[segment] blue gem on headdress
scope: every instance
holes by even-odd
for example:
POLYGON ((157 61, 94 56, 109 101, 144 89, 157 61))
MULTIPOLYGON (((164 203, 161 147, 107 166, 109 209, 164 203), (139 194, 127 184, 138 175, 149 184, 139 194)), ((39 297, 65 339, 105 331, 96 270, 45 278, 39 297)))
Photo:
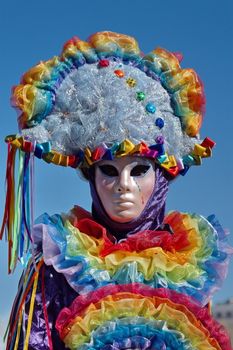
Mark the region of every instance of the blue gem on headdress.
POLYGON ((160 129, 164 127, 164 120, 161 118, 157 118, 155 122, 155 125, 160 129))
POLYGON ((146 107, 146 111, 153 114, 153 112, 154 114, 156 110, 156 106, 152 103, 148 102, 150 103, 147 103, 146 107))

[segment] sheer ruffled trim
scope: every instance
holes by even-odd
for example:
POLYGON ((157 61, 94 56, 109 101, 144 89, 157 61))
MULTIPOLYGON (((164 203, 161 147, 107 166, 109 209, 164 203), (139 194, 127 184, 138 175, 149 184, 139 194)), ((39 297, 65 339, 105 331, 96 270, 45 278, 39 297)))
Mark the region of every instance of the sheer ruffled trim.
POLYGON ((79 293, 85 293, 108 284, 119 284, 139 282, 156 288, 161 287, 166 287, 191 296, 197 299, 204 305, 209 301, 214 291, 218 289, 226 275, 228 260, 227 253, 231 253, 225 241, 225 234, 219 225, 217 231, 211 223, 216 226, 216 219, 211 217, 211 222, 200 216, 173 212, 166 217, 165 222, 173 229, 173 234, 163 231, 150 231, 140 232, 129 237, 124 241, 117 243, 108 235, 104 227, 82 214, 80 219, 76 218, 77 207, 69 218, 57 215, 50 217, 46 214, 40 218, 39 222, 44 223, 43 228, 43 250, 45 263, 53 266, 59 272, 64 274, 69 284, 79 293))
MULTIPOLYGON (((207 137, 201 144, 190 145, 199 139, 198 133, 201 126, 205 100, 202 83, 193 69, 181 69, 177 55, 160 48, 156 49, 144 56, 139 49, 135 39, 124 35, 110 32, 101 32, 92 35, 89 42, 84 42, 76 37, 66 43, 62 55, 40 63, 24 74, 19 85, 13 88, 12 103, 21 112, 18 118, 20 129, 25 129, 18 135, 9 135, 6 140, 9 144, 26 152, 32 152, 39 158, 57 165, 69 166, 77 168, 88 167, 98 160, 135 153, 156 159, 157 163, 174 178, 178 173, 184 175, 191 165, 201 165, 201 159, 210 156, 214 142, 207 137), (150 93, 158 87, 163 90, 168 100, 168 111, 174 118, 169 117, 169 126, 174 121, 174 127, 168 128, 168 132, 162 132, 168 138, 172 129, 171 141, 166 144, 172 144, 170 152, 159 143, 154 144, 155 135, 147 140, 147 129, 142 131, 144 123, 137 125, 139 135, 134 145, 135 131, 131 131, 130 124, 126 128, 123 123, 117 123, 118 117, 114 118, 114 126, 107 132, 106 128, 98 128, 99 123, 105 122, 104 115, 109 116, 109 110, 104 105, 112 105, 112 101, 106 98, 119 91, 121 99, 116 104, 117 108, 121 107, 124 88, 132 79, 131 75, 127 75, 126 65, 131 68, 132 73, 139 73, 143 83, 144 90, 148 84, 150 93), (77 103, 79 103, 79 112, 71 126, 67 121, 66 115, 74 114, 74 109, 66 97, 67 91, 72 89, 71 81, 75 72, 84 71, 78 81, 77 86, 91 80, 89 90, 100 83, 101 97, 105 103, 95 107, 94 119, 91 119, 92 114, 86 106, 81 104, 77 95, 77 103), (112 77, 120 73, 123 85, 117 84, 114 90, 111 85, 112 77), (101 81, 101 73, 95 78, 92 69, 103 70, 103 64, 108 67, 101 81), (58 134, 56 129, 68 129, 64 135, 58 134), (55 118, 57 103, 59 107, 57 114, 65 115, 61 118, 55 118), (92 143, 96 138, 93 130, 98 130, 98 142, 92 143), (133 43, 134 50, 128 51, 129 46, 127 42, 133 43), (52 122, 50 126, 45 127, 44 119, 52 122), (62 82, 66 86, 64 93, 62 89, 62 82), (81 126, 77 121, 80 117, 82 121, 81 126), (115 69, 120 63, 123 68, 115 69), (146 138, 147 143, 138 141, 146 138), (78 125, 74 132, 73 124, 78 125), (110 89, 111 94, 104 92, 110 89), (100 117, 100 122, 94 123, 100 117), (124 138, 120 144, 123 132, 124 138), (108 148, 105 143, 111 143, 108 148), (90 122, 94 126, 89 128, 90 122), (181 140, 177 147, 177 140, 181 140), (110 83, 106 85, 105 79, 110 83), (64 98, 59 98, 61 93, 64 98), (173 136, 176 131, 178 136, 173 136)), ((130 106, 135 110, 145 116, 144 103, 138 108, 138 101, 133 97, 130 106)), ((135 78, 130 88, 135 89, 135 96, 138 89, 135 78)), ((123 100, 128 102, 128 92, 123 100)), ((161 105, 164 97, 157 100, 161 105)), ((126 112, 120 114, 127 116, 126 112)), ((155 130, 156 136, 159 130, 155 130)))
MULTIPOLYGON (((117 323, 119 319, 126 318, 133 319, 129 323, 129 325, 135 324, 140 317, 150 321, 162 321, 162 325, 167 329, 168 333, 177 332, 181 333, 184 340, 194 348, 203 350, 212 349, 223 349, 230 350, 231 348, 227 335, 224 330, 216 321, 212 319, 207 309, 201 307, 195 302, 188 297, 175 292, 164 289, 154 289, 138 284, 133 285, 111 286, 104 287, 87 295, 77 297, 70 307, 63 309, 58 318, 56 325, 61 337, 67 346, 71 349, 75 349, 87 343, 93 344, 92 336, 96 330, 97 333, 100 326, 104 327, 109 322, 117 323)), ((161 326, 156 325, 155 329, 161 330, 161 326)))
POLYGON ((168 329, 164 321, 151 320, 141 317, 131 318, 127 317, 114 321, 106 322, 104 325, 100 326, 94 331, 92 332, 89 343, 84 344, 80 348, 80 350, 108 350, 129 349, 142 350, 151 349, 164 350, 169 349, 190 350, 194 350, 189 341, 185 340, 183 334, 180 332, 168 329))

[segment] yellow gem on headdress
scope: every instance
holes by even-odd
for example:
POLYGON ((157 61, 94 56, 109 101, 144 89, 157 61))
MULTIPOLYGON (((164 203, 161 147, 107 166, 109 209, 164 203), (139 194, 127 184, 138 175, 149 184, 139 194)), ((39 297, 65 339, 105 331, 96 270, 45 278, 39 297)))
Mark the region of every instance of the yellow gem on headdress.
POLYGON ((130 87, 135 87, 137 82, 136 81, 136 80, 132 78, 128 78, 126 81, 126 82, 129 86, 130 87))

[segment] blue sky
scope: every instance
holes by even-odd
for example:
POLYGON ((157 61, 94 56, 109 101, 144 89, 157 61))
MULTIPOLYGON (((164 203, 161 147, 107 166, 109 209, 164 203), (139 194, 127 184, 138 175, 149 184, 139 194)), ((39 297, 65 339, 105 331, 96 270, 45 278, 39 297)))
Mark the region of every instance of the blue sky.
MULTIPOLYGON (((16 114, 9 102, 11 87, 19 82, 20 75, 41 60, 45 60, 60 53, 63 43, 75 35, 85 39, 96 31, 109 30, 132 35, 137 39, 143 52, 148 52, 159 46, 169 50, 182 52, 184 56, 182 66, 194 68, 204 82, 207 101, 206 113, 201 133, 202 137, 209 136, 217 142, 213 157, 204 161, 202 166, 193 168, 186 176, 178 179, 171 186, 166 210, 173 209, 199 213, 205 215, 215 213, 224 227, 228 228, 232 233, 230 241, 233 246, 232 204, 233 192, 232 180, 233 175, 232 139, 233 127, 232 108, 233 78, 232 67, 233 55, 232 36, 233 32, 231 15, 233 10, 231 1, 201 0, 189 1, 136 0, 132 1, 122 0, 114 1, 110 0, 90 1, 71 0, 66 2, 52 0, 28 1, 30 0, 14 1, 10 0, 1 4, 0 32, 1 38, 0 110, 1 116, 0 141, 0 216, 3 212, 4 202, 4 184, 6 153, 6 147, 3 136, 17 132, 16 114)), ((66 211, 76 203, 90 209, 90 197, 87 183, 83 184, 74 170, 59 167, 36 161, 36 184, 35 195, 37 216, 45 211, 51 214, 57 212, 66 211)), ((7 263, 6 244, 0 243, 1 262, 0 267, 1 284, 0 295, 0 327, 9 312, 13 297, 16 292, 20 269, 13 276, 7 277, 7 263)), ((220 301, 233 296, 233 263, 231 263, 229 274, 223 287, 213 300, 220 301)))

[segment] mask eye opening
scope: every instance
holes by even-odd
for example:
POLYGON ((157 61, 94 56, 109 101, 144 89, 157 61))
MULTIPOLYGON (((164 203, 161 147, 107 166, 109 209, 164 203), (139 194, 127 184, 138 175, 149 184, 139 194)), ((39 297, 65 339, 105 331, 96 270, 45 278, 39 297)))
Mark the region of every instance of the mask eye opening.
POLYGON ((109 177, 115 177, 119 176, 118 170, 112 165, 108 164, 106 164, 98 166, 100 170, 102 173, 103 174, 109 177))
POLYGON ((148 172, 151 167, 151 165, 147 165, 141 164, 142 165, 137 165, 131 170, 130 175, 135 177, 142 176, 143 176, 148 172))

